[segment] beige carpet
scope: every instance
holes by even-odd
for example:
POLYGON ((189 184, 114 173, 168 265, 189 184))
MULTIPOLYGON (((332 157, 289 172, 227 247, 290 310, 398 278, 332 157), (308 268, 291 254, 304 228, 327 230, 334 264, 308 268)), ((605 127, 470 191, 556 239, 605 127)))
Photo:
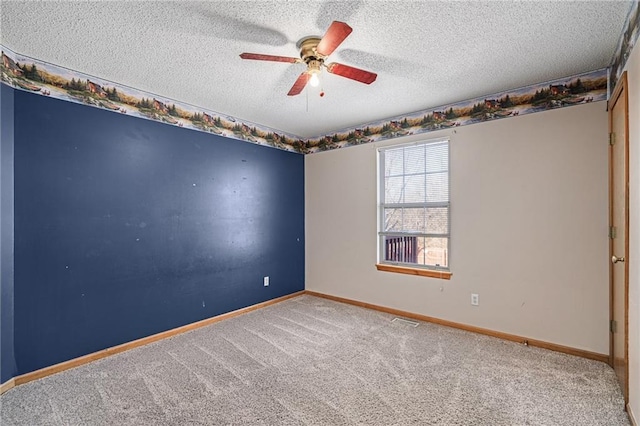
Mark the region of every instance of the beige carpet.
POLYGON ((417 327, 392 321, 393 316, 309 296, 301 296, 251 313, 14 388, 0 398, 1 425, 350 425, 581 425, 629 425, 613 371, 603 363, 592 361, 423 322, 417 327))

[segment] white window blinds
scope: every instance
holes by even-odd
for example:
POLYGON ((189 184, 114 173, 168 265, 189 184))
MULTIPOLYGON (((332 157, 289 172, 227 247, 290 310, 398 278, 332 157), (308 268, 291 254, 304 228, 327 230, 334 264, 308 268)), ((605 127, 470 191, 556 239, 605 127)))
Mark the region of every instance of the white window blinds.
POLYGON ((380 242, 380 262, 385 263, 395 263, 415 265, 433 268, 448 269, 450 225, 449 218, 449 141, 440 140, 380 149, 379 153, 380 201, 380 222, 378 231, 380 242))

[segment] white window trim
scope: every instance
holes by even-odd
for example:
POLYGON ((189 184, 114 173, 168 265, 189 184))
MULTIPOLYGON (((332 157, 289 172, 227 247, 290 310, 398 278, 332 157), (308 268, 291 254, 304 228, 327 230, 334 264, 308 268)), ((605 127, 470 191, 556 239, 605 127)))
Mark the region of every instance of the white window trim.
POLYGON ((437 274, 448 274, 440 277, 448 279, 450 277, 451 263, 451 157, 451 143, 449 137, 439 137, 441 138, 423 139, 412 142, 389 145, 377 148, 377 174, 378 178, 377 197, 377 258, 379 270, 437 277, 437 274), (447 178, 448 202, 408 203, 395 203, 383 204, 385 185, 384 160, 384 151, 413 146, 434 144, 443 142, 447 144, 447 178), (424 265, 415 263, 410 263, 385 260, 384 236, 395 236, 393 235, 439 238, 447 238, 447 266, 424 265), (384 209, 391 207, 448 207, 448 232, 444 234, 410 233, 396 232, 384 232, 384 209), (413 269, 428 272, 425 274, 412 272, 413 269), (409 272, 402 272, 405 268, 409 272), (433 275, 428 271, 434 271, 433 275))

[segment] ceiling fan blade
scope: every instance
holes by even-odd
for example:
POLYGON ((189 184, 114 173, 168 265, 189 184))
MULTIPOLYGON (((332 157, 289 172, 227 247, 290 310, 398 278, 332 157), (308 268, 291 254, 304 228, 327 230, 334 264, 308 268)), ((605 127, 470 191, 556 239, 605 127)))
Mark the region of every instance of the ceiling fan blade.
POLYGON ((316 51, 322 55, 329 56, 347 37, 352 32, 352 28, 344 22, 337 21, 333 21, 325 34, 317 46, 316 51))
POLYGON ((376 80, 377 74, 367 71, 346 65, 338 63, 331 63, 327 65, 327 71, 331 73, 367 84, 370 84, 376 80))
POLYGON ((300 59, 292 57, 276 56, 263 54, 247 53, 246 52, 239 55, 243 59, 270 61, 292 63, 300 62, 300 59))
POLYGON ((298 78, 290 90, 287 95, 290 96, 294 96, 300 94, 306 85, 310 77, 310 76, 305 70, 298 78))

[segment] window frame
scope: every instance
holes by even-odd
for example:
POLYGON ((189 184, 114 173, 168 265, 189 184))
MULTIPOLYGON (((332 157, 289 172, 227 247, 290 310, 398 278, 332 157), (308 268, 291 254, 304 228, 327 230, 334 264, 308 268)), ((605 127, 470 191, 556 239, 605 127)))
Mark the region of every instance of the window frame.
MULTIPOLYGON (((429 139, 422 139, 411 142, 384 146, 377 149, 377 233, 377 269, 382 271, 393 272, 447 279, 451 277, 451 259, 450 254, 451 250, 451 172, 450 137, 440 137, 429 139), (425 146, 434 144, 446 144, 447 150, 447 201, 410 203, 385 203, 385 153, 391 150, 416 146, 425 146), (446 239, 447 266, 426 265, 415 263, 385 260, 385 240, 387 236, 409 237, 442 238, 446 239), (447 207, 447 234, 442 234, 415 232, 384 231, 385 223, 385 209, 392 208, 404 208, 418 207, 429 208, 447 207)), ((404 156, 403 158, 403 172, 401 176, 406 176, 404 168, 404 156)))

